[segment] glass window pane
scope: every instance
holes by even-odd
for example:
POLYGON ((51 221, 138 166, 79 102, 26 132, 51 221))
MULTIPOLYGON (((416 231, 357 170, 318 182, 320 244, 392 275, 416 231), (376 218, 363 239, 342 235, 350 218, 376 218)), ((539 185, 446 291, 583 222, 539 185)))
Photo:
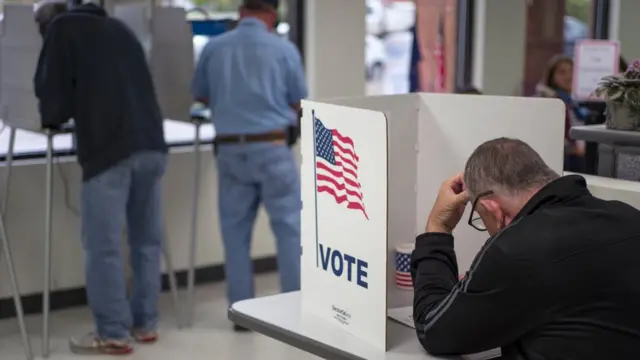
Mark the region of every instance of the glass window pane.
POLYGON ((393 94, 409 92, 409 72, 411 64, 411 58, 413 39, 413 27, 415 23, 415 5, 413 1, 407 0, 390 1, 386 0, 367 0, 366 7, 365 65, 366 91, 367 95, 393 94))
POLYGON ((564 55, 572 57, 574 52, 575 43, 582 39, 586 39, 591 37, 590 21, 592 8, 593 10, 592 0, 566 0, 565 3, 564 30, 564 55))
POLYGON ((365 58, 366 93, 370 95, 406 93, 410 91, 426 91, 443 92, 452 91, 454 82, 456 35, 456 0, 367 0, 366 17, 365 58))

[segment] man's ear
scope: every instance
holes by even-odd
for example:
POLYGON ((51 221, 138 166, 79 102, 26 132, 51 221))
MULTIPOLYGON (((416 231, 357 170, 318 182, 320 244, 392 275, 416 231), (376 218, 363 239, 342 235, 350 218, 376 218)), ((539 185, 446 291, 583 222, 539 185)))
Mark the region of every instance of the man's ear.
POLYGON ((500 206, 496 200, 484 198, 479 200, 479 202, 482 207, 484 207, 485 210, 489 212, 494 213, 501 211, 500 206))

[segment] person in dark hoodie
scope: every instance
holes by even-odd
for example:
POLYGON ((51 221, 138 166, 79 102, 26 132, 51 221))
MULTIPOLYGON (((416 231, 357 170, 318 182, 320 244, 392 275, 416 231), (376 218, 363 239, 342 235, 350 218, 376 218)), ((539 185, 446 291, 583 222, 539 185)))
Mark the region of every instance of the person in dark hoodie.
POLYGON ((70 346, 75 353, 127 354, 133 351, 131 340, 147 343, 157 341, 156 329, 158 318, 157 303, 161 285, 161 260, 163 237, 161 206, 161 181, 167 162, 167 148, 163 133, 163 121, 143 47, 130 29, 121 22, 108 16, 104 9, 94 4, 86 4, 70 9, 63 3, 45 3, 36 10, 35 19, 44 40, 34 80, 35 92, 39 102, 43 128, 55 131, 73 118, 77 140, 77 157, 83 173, 82 195, 82 241, 85 252, 87 297, 95 320, 96 332, 79 339, 71 339, 70 346), (133 271, 132 299, 128 301, 123 259, 119 246, 126 223, 133 271))
POLYGON ((550 168, 535 150, 521 140, 498 137, 478 146, 468 159, 463 174, 455 175, 443 183, 426 222, 425 232, 417 237, 411 259, 411 273, 415 290, 413 316, 418 339, 427 352, 437 356, 457 356, 501 348, 503 360, 625 360, 640 359, 640 285, 633 280, 640 272, 637 255, 640 251, 640 211, 624 202, 601 200, 590 193, 585 178, 577 175, 561 176, 550 168), (470 265, 463 279, 458 280, 459 270, 453 243, 470 241, 462 236, 454 238, 453 231, 466 226, 488 233, 488 238, 470 265), (463 220, 467 204, 472 208, 463 220))

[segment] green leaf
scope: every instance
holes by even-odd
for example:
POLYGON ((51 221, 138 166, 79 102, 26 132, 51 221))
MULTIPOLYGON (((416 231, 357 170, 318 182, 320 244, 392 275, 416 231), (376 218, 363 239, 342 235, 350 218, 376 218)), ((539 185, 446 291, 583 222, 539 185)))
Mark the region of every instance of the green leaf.
POLYGON ((624 97, 625 93, 622 89, 612 89, 612 91, 608 94, 607 98, 610 100, 614 101, 622 99, 624 97))

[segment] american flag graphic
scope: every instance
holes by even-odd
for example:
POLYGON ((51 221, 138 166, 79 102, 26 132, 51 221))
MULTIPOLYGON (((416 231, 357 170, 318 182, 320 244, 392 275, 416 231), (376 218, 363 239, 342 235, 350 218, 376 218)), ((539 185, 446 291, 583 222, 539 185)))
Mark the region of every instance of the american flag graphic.
POLYGON ((413 286, 410 271, 410 264, 411 254, 396 252, 396 266, 395 279, 397 287, 404 290, 413 290, 413 286))
POLYGON ((358 175, 358 168, 359 160, 352 138, 342 135, 337 129, 328 129, 314 114, 316 169, 317 192, 331 195, 337 204, 345 204, 348 209, 361 211, 368 220, 358 175))

